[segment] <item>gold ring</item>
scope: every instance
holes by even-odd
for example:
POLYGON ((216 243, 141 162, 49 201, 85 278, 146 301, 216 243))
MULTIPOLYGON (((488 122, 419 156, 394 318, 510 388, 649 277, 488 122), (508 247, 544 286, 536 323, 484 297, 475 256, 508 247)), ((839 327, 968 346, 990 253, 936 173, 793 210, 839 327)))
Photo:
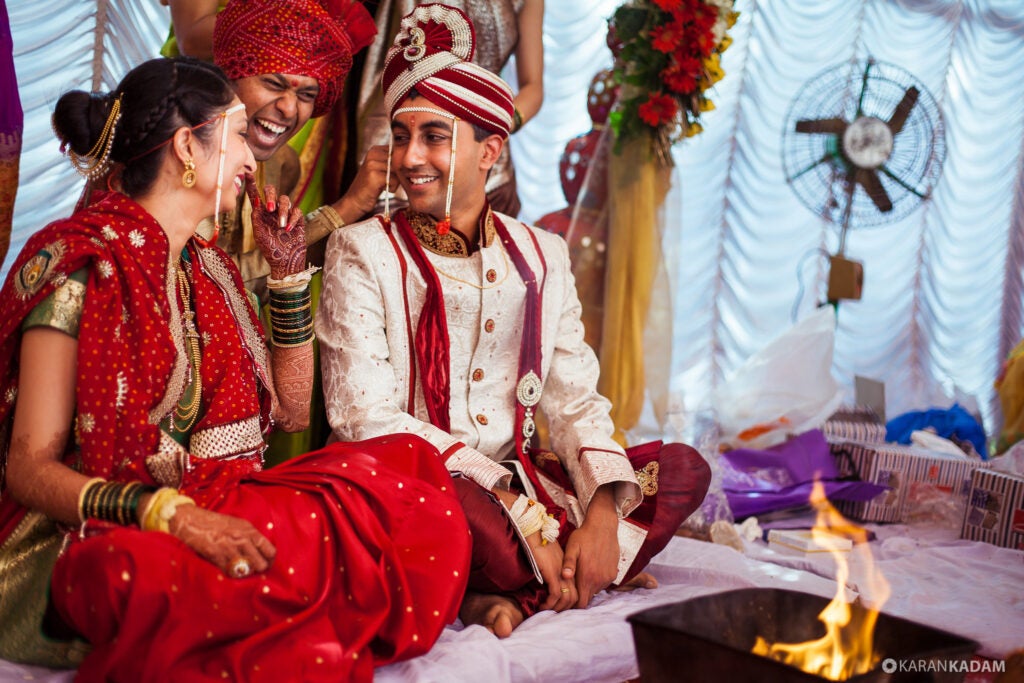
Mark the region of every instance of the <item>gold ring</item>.
POLYGON ((230 575, 234 578, 245 578, 251 574, 251 567, 248 561, 243 558, 238 558, 231 563, 230 568, 230 575))
POLYGON ((570 591, 570 589, 565 587, 562 587, 561 590, 562 594, 571 592, 570 591))

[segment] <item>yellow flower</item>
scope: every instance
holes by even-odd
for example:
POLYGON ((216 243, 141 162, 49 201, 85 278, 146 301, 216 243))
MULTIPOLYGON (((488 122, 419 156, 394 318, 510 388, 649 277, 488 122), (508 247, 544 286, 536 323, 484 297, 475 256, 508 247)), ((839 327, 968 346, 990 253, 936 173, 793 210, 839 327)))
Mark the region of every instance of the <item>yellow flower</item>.
POLYGON ((691 137, 697 135, 703 131, 701 124, 694 122, 690 122, 688 125, 685 133, 685 137, 691 137))
POLYGON ((702 98, 700 105, 700 111, 703 112, 713 111, 716 108, 714 104, 710 99, 702 98))
POLYGON ((710 83, 713 84, 721 80, 724 76, 724 71, 721 67, 720 61, 720 57, 718 53, 712 53, 709 57, 704 60, 704 65, 705 73, 710 83))

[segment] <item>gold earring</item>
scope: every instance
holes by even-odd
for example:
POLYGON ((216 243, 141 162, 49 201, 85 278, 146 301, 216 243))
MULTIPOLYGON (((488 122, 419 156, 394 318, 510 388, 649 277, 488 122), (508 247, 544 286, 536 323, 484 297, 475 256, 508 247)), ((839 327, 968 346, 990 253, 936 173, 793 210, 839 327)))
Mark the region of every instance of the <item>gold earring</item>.
POLYGON ((189 188, 193 187, 195 185, 197 178, 194 161, 190 158, 184 161, 185 170, 182 175, 182 183, 184 187, 189 188))

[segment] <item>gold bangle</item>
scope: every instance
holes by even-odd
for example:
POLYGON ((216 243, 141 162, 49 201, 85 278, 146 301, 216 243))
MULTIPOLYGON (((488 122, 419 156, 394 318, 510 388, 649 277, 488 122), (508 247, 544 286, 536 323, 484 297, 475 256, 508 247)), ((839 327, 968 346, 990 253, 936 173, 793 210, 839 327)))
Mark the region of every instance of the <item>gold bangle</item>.
POLYGON ((141 517, 141 528, 146 531, 161 531, 169 534, 169 522, 174 517, 177 507, 188 504, 195 504, 192 498, 182 495, 176 488, 164 487, 154 493, 141 517))
POLYGON ((340 228, 345 227, 346 223, 340 216, 333 206, 329 204, 323 206, 318 210, 331 227, 331 232, 340 228))
POLYGON ((311 322, 300 327, 291 328, 289 327, 283 327, 279 325, 274 325, 272 321, 272 332, 276 334, 289 335, 296 335, 313 330, 313 323, 311 322))
POLYGON ((296 341, 279 341, 275 338, 273 341, 274 346, 278 348, 297 348, 311 343, 315 338, 315 334, 310 334, 309 338, 296 341))
POLYGON ((305 304, 295 308, 280 308, 270 305, 269 309, 271 313, 284 314, 298 314, 311 308, 311 302, 306 302, 305 304))
POLYGON ((78 507, 79 520, 83 523, 87 522, 88 516, 83 507, 87 493, 93 487, 106 481, 101 477, 95 477, 87 481, 79 492, 77 509, 78 507))

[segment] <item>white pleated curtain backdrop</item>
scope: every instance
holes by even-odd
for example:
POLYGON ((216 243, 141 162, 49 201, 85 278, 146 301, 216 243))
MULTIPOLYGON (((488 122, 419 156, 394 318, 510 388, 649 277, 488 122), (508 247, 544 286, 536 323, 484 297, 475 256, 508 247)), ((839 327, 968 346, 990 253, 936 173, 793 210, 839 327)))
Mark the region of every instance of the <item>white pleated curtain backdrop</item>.
MULTIPOLYGON (((675 318, 671 358, 650 358, 672 370, 673 409, 682 415, 706 407, 711 393, 751 354, 823 299, 828 266, 822 253, 835 253, 839 233, 804 207, 785 183, 781 161, 782 124, 791 102, 806 81, 825 68, 869 56, 909 70, 935 95, 946 121, 947 158, 932 200, 896 223, 850 232, 845 253, 865 264, 864 298, 839 305, 834 374, 847 387, 856 373, 886 381, 890 415, 931 405, 948 406, 955 390, 976 400, 990 433, 1000 420, 992 383, 1005 354, 1021 336, 1024 245, 1024 4, 1018 0, 737 0, 741 16, 723 63, 727 75, 711 94, 718 108, 705 116, 705 132, 677 146, 673 188, 664 207, 666 252, 675 318)), ((154 55, 166 34, 168 11, 155 0, 107 1, 8 0, 26 127, 12 246, 3 272, 30 232, 71 211, 82 184, 58 154, 48 116, 59 93, 72 88, 110 88, 132 64, 154 55), (96 50, 97 17, 105 18, 100 50, 96 50)), ((593 74, 611 62, 605 43, 605 21, 619 3, 611 0, 547 0, 545 22, 545 103, 540 115, 512 139, 524 219, 531 220, 566 205, 559 189, 557 162, 566 141, 590 128, 584 97, 593 74)))
POLYGON ((674 190, 666 205, 677 330, 672 361, 675 397, 689 411, 704 405, 709 395, 743 360, 788 326, 824 298, 827 260, 805 256, 838 249, 838 230, 805 208, 785 183, 781 162, 782 125, 790 104, 804 83, 823 69, 868 56, 903 67, 924 84, 939 102, 946 126, 947 157, 932 199, 898 222, 849 232, 845 254, 865 264, 863 300, 839 304, 833 374, 849 388, 856 374, 885 380, 888 415, 934 406, 949 407, 952 397, 974 398, 990 432, 999 425, 998 404, 992 385, 1006 352, 1021 338, 1024 164, 1024 3, 1014 0, 962 2, 927 0, 819 1, 773 0, 737 3, 743 13, 724 61, 727 77, 717 86, 716 110, 707 116, 704 134, 677 147, 674 190))

